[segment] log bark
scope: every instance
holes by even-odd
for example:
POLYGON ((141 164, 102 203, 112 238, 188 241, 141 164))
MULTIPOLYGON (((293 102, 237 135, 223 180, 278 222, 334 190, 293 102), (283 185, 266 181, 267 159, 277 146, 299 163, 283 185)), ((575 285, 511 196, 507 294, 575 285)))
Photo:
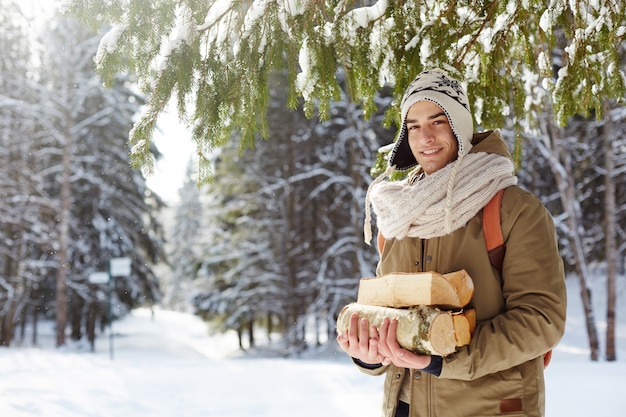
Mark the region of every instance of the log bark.
POLYGON ((468 344, 476 325, 475 310, 471 309, 462 312, 454 313, 450 311, 443 311, 435 307, 422 305, 406 309, 400 309, 366 305, 358 303, 351 303, 342 309, 337 320, 337 329, 340 334, 347 332, 352 314, 356 313, 361 318, 367 318, 371 326, 380 327, 384 318, 397 319, 398 325, 396 337, 400 346, 415 353, 422 354, 445 356, 455 352, 457 347, 468 344))
POLYGON ((455 272, 444 274, 433 272, 411 273, 394 273, 372 278, 364 278, 360 280, 357 298, 357 303, 375 306, 399 308, 410 307, 420 305, 431 305, 446 309, 461 309, 470 302, 474 292, 473 280, 465 270, 455 272))

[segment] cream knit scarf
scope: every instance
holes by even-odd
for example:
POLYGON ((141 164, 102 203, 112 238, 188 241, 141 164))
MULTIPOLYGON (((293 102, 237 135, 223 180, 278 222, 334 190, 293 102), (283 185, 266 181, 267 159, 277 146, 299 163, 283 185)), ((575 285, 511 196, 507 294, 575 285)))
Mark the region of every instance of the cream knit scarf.
POLYGON ((395 170, 393 166, 372 183, 366 197, 365 241, 369 244, 371 240, 371 222, 368 197, 371 197, 371 202, 377 217, 378 228, 386 239, 401 239, 405 237, 418 237, 427 239, 446 235, 462 227, 484 207, 499 190, 517 184, 517 178, 514 174, 514 167, 510 158, 499 154, 479 152, 468 154, 434 173, 417 180, 410 176, 406 180, 390 182, 379 182, 395 170))

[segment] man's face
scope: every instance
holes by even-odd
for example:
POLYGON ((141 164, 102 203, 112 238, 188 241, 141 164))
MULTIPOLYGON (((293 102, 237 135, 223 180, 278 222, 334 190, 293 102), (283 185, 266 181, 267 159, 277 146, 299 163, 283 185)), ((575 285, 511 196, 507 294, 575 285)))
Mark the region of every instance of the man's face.
POLYGON ((448 119, 442 109, 434 103, 429 101, 419 101, 409 108, 406 118, 406 125, 408 133, 408 143, 415 158, 427 175, 432 174, 457 158, 458 152, 458 142, 452 130, 448 119))

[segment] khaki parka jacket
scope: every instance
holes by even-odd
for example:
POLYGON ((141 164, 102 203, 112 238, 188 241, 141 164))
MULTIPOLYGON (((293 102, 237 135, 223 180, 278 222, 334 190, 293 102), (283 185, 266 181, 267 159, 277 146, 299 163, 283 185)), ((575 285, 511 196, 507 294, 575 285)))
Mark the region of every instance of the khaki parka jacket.
MULTIPOLYGON (((384 417, 394 417, 402 385, 410 398, 410 417, 418 417, 543 416, 545 408, 543 366, 543 355, 557 345, 564 332, 566 312, 566 293, 563 264, 559 254, 554 224, 550 214, 536 197, 517 186, 511 186, 504 191, 501 208, 501 226, 506 247, 501 278, 489 261, 482 230, 482 211, 461 228, 448 235, 426 240, 418 238, 392 239, 385 242, 377 269, 377 275, 395 272, 413 272, 434 271, 445 274, 465 268, 474 281, 475 292, 470 306, 477 310, 477 327, 469 344, 443 360, 441 373, 438 377, 419 370, 410 370, 389 365, 371 369, 359 365, 363 372, 373 375, 385 375, 383 413, 384 417)), ((499 131, 474 134, 472 152, 495 152, 511 157, 499 131)))

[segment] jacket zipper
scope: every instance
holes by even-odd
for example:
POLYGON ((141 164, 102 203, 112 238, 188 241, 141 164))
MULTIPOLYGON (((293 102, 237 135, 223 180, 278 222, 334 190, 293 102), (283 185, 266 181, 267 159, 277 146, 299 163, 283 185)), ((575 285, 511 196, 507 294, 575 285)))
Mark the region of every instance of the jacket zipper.
POLYGON ((425 263, 425 239, 421 238, 423 239, 420 239, 421 243, 421 258, 420 263, 421 261, 420 267, 420 271, 423 272, 425 271, 424 266, 425 266, 424 261, 425 263))
POLYGON ((430 375, 428 375, 427 385, 428 399, 428 415, 429 417, 433 417, 434 413, 433 414, 433 409, 432 386, 432 381, 434 377, 430 375))

